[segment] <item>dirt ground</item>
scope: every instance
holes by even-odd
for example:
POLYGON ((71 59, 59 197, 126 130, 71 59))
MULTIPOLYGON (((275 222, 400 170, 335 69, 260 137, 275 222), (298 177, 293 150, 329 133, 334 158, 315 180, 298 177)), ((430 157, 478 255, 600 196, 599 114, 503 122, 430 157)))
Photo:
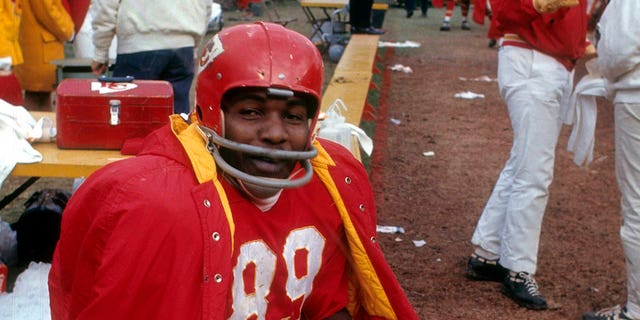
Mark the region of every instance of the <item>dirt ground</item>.
POLYGON ((405 19, 403 10, 390 10, 395 19, 385 20, 386 38, 395 41, 413 40, 423 44, 420 49, 396 49, 386 66, 398 64, 412 67, 413 73, 393 73, 388 98, 388 119, 378 119, 387 134, 375 133, 386 138, 384 150, 377 149, 379 161, 372 164, 372 177, 376 190, 380 224, 397 225, 406 228, 405 235, 380 235, 383 247, 401 282, 421 319, 579 319, 584 311, 626 301, 624 260, 619 239, 619 196, 614 175, 612 106, 605 101, 599 101, 594 162, 585 168, 576 167, 566 147, 571 127, 564 125, 557 150, 555 173, 541 235, 537 278, 542 292, 549 301, 550 310, 540 312, 522 309, 500 293, 500 284, 468 281, 464 276, 464 268, 472 247, 469 241, 478 218, 509 153, 512 133, 505 104, 499 96, 497 82, 464 81, 459 78, 475 79, 484 76, 496 79, 497 49, 487 48, 486 28, 475 25, 470 33, 459 29, 459 11, 454 12, 451 32, 438 32, 443 10, 431 10, 427 19, 416 17, 405 19), (454 94, 465 91, 485 94, 485 99, 467 100, 454 98, 454 94), (426 240, 425 247, 415 247, 411 240, 426 240), (434 151, 435 157, 424 157, 426 151, 434 151), (389 122, 391 118, 400 120, 399 126, 389 122))
MULTIPOLYGON (((571 127, 564 125, 557 150, 555 174, 541 234, 537 280, 550 305, 547 311, 529 311, 518 306, 500 293, 500 284, 468 281, 464 276, 465 263, 472 248, 469 241, 479 216, 510 150, 512 133, 505 105, 499 96, 496 82, 461 80, 483 77, 496 78, 497 49, 487 47, 486 26, 472 24, 472 31, 460 31, 460 10, 455 8, 451 32, 440 32, 438 28, 445 10, 430 8, 427 18, 420 17, 419 9, 411 19, 405 18, 405 9, 392 7, 386 13, 382 40, 393 42, 416 41, 422 45, 418 48, 389 48, 382 63, 387 74, 377 114, 373 156, 371 166, 371 179, 376 193, 379 224, 401 226, 406 234, 380 234, 378 238, 409 299, 422 319, 579 319, 584 311, 624 302, 626 297, 624 262, 619 237, 619 196, 614 175, 612 106, 604 100, 599 101, 594 160, 588 167, 579 168, 572 161, 573 155, 565 150, 571 127), (485 98, 470 100, 454 98, 454 94, 465 91, 483 94, 485 98), (414 72, 406 73, 387 70, 395 64, 409 66, 414 72), (411 240, 424 240, 427 244, 418 248, 411 240), (422 155, 431 150, 435 156, 422 155)), ((71 188, 71 179, 41 179, 1 214, 6 221, 15 219, 25 198, 35 190, 52 186, 71 188)), ((289 0, 279 0, 276 4, 280 15, 299 18, 288 26, 304 33, 310 33, 310 28, 297 4, 289 0)), ((23 179, 9 178, 3 186, 0 196, 4 196, 23 179)), ((235 11, 225 11, 226 25, 237 23, 233 18, 241 16, 235 11)), ((327 61, 329 75, 334 66, 327 61)))

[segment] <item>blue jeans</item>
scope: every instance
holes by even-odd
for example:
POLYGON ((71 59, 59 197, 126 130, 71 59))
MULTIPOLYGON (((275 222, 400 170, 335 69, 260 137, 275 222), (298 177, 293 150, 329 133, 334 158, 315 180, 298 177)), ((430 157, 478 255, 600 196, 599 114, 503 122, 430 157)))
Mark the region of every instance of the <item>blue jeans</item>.
POLYGON ((185 47, 183 48, 148 51, 125 54, 118 54, 116 58, 116 63, 112 75, 116 77, 131 76, 138 80, 164 80, 170 82, 173 88, 174 94, 174 113, 189 113, 190 109, 189 95, 194 75, 194 47, 185 47))

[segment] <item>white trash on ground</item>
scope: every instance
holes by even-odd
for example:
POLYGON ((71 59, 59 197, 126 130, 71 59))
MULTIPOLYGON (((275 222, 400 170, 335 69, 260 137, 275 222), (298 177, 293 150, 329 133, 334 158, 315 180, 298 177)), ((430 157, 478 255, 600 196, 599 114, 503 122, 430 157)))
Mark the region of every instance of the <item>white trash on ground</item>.
POLYGON ((421 46, 421 44, 417 42, 406 40, 408 41, 400 42, 391 42, 379 41, 378 46, 379 47, 410 47, 416 48, 421 46))
POLYGON ((421 247, 425 245, 426 245, 426 241, 424 240, 413 240, 414 246, 417 247, 421 247))
POLYGON ((464 81, 471 81, 490 82, 497 82, 497 78, 491 78, 485 75, 482 76, 474 78, 459 77, 459 80, 464 81))
POLYGON ((483 94, 476 93, 469 91, 464 92, 457 93, 453 96, 456 98, 469 99, 474 99, 481 98, 479 99, 485 98, 485 95, 483 94))
POLYGON ((382 233, 405 233, 405 231, 403 227, 395 226, 377 225, 376 228, 377 232, 382 233))
POLYGON ((404 66, 401 64, 396 64, 392 66, 389 68, 393 71, 400 71, 406 73, 411 73, 414 71, 408 66, 404 66))

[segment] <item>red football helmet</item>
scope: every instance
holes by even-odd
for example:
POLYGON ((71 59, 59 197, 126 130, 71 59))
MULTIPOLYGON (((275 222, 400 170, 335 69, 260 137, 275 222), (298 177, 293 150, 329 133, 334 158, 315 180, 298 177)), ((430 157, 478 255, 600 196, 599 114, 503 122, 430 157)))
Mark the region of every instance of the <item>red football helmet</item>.
POLYGON ((296 32, 274 23, 257 22, 253 24, 244 24, 223 29, 211 39, 205 47, 199 61, 200 68, 197 79, 195 96, 196 112, 203 131, 211 142, 209 147, 217 163, 223 171, 242 181, 261 186, 276 188, 290 188, 302 185, 310 180, 312 172, 309 160, 317 155, 317 151, 312 146, 313 133, 318 117, 324 68, 320 52, 308 38, 296 32), (243 87, 252 87, 265 88, 270 95, 301 95, 307 97, 310 102, 309 118, 311 119, 308 143, 309 151, 287 151, 262 148, 234 142, 224 138, 224 117, 221 104, 224 94, 230 90, 243 87), (219 146, 247 153, 282 159, 304 160, 304 166, 307 171, 305 177, 293 180, 268 178, 251 176, 234 168, 226 163, 217 150, 219 146))

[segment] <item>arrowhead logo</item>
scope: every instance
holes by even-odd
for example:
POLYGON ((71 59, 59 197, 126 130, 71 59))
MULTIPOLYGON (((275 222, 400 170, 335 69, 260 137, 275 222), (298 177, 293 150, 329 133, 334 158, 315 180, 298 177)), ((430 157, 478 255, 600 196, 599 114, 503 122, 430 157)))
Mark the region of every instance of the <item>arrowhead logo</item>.
POLYGON ((130 90, 137 88, 137 84, 132 83, 128 82, 91 82, 91 91, 97 91, 101 94, 105 94, 109 93, 120 92, 130 90))

